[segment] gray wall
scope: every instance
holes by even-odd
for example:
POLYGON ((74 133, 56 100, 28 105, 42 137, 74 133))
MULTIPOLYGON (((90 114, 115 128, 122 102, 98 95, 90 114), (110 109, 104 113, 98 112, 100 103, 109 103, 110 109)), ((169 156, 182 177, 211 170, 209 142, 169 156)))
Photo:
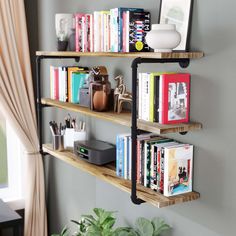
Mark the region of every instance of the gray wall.
MULTIPOLYGON (((194 178, 194 189, 200 192, 202 196, 199 200, 162 209, 155 208, 147 203, 137 207, 131 203, 129 194, 125 193, 120 190, 62 162, 53 158, 47 158, 45 162, 46 168, 47 194, 49 217, 49 226, 50 232, 55 232, 71 219, 78 219, 81 213, 88 213, 95 206, 118 211, 118 224, 133 223, 136 217, 143 216, 150 218, 154 216, 162 216, 174 228, 168 235, 185 236, 194 235, 215 236, 219 235, 228 236, 236 235, 235 177, 236 155, 234 151, 235 145, 236 129, 233 124, 235 122, 236 112, 234 101, 235 87, 235 64, 236 40, 235 14, 236 2, 232 0, 224 1, 214 0, 199 1, 195 0, 193 18, 191 44, 192 49, 205 51, 204 59, 193 60, 187 70, 192 74, 191 113, 192 120, 200 121, 203 125, 203 130, 196 132, 190 132, 185 137, 177 134, 169 136, 181 141, 189 142, 195 145, 194 178)), ((39 37, 39 50, 55 50, 54 14, 59 12, 70 13, 83 11, 88 12, 113 8, 119 6, 143 7, 151 11, 154 24, 156 21, 159 1, 153 0, 119 1, 94 0, 86 1, 66 0, 39 0, 38 5, 39 37)), ((131 73, 130 68, 130 60, 126 59, 92 58, 82 58, 81 65, 106 65, 109 70, 111 77, 120 73, 124 74, 126 82, 130 86, 131 73)), ((91 136, 101 139, 114 142, 116 133, 127 132, 127 128, 87 117, 83 117, 90 125, 91 136)), ((147 66, 141 66, 141 70, 145 71, 172 70, 181 70, 175 65, 147 66)), ((46 132, 49 119, 63 118, 66 113, 62 113, 54 109, 49 109, 45 115, 46 132)), ((56 62, 44 63, 44 71, 45 81, 43 85, 45 95, 49 95, 48 82, 48 65, 52 63, 66 63, 62 61, 56 62)), ((50 134, 45 132, 45 141, 50 141, 50 134)))

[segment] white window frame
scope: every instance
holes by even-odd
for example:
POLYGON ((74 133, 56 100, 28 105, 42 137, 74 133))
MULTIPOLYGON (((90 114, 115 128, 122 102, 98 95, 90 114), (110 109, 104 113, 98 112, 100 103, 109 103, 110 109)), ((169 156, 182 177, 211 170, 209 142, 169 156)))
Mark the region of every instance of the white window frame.
POLYGON ((4 200, 2 201, 9 202, 11 206, 15 209, 25 208, 24 207, 24 203, 23 186, 22 182, 23 178, 23 154, 23 149, 19 139, 14 131, 8 121, 6 121, 6 129, 7 147, 7 151, 8 173, 8 186, 4 188, 0 188, 0 198, 4 200))

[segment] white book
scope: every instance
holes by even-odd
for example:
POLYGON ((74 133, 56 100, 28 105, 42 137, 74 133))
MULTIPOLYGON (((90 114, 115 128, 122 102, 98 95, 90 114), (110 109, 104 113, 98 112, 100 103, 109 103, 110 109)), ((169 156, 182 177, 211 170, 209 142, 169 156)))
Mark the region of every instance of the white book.
POLYGON ((101 13, 99 11, 95 11, 94 14, 94 52, 99 52, 101 51, 100 44, 101 28, 101 21, 100 23, 101 19, 100 20, 101 16, 101 13))
POLYGON ((193 155, 193 145, 187 144, 181 144, 174 146, 170 147, 166 147, 164 151, 165 158, 164 159, 164 169, 165 167, 164 176, 164 195, 167 196, 172 196, 189 192, 193 191, 192 190, 192 177, 193 155))
POLYGON ((111 51, 114 52, 118 52, 118 8, 115 8, 110 10, 111 14, 110 27, 111 25, 111 51))
POLYGON ((148 121, 150 120, 149 108, 150 106, 150 98, 149 100, 150 94, 149 96, 150 90, 150 73, 142 73, 142 89, 141 93, 142 105, 142 114, 141 116, 143 120, 148 121))
POLYGON ((129 170, 128 179, 130 179, 131 180, 132 171, 131 173, 132 169, 132 140, 130 135, 129 137, 129 156, 128 154, 129 158, 129 170))
POLYGON ((54 79, 55 81, 54 74, 54 66, 50 66, 50 97, 51 99, 55 99, 55 94, 54 83, 55 85, 54 79))
POLYGON ((128 146, 127 148, 128 142, 128 138, 126 135, 124 138, 124 179, 128 179, 127 174, 128 170, 127 166, 127 162, 128 154, 127 156, 128 146))
POLYGON ((138 78, 138 119, 142 119, 142 73, 139 73, 138 78))
POLYGON ((162 103, 163 99, 162 94, 163 80, 165 78, 161 75, 160 74, 159 87, 159 121, 158 121, 161 125, 162 121, 162 108, 163 110, 162 106, 162 103))

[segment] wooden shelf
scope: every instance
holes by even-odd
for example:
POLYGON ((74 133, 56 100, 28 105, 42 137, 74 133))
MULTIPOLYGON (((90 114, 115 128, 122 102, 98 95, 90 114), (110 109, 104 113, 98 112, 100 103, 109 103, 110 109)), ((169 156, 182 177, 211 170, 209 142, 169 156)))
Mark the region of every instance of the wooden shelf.
MULTIPOLYGON (((114 112, 96 112, 84 107, 82 107, 77 104, 68 103, 50 99, 48 98, 42 98, 41 101, 42 104, 47 105, 53 106, 59 108, 65 109, 71 111, 77 112, 93 117, 112 122, 129 127, 131 127, 131 113, 127 112, 123 112, 119 114, 118 114, 114 112)), ((183 123, 171 125, 163 125, 158 123, 148 122, 142 120, 138 120, 137 125, 139 129, 144 130, 158 134, 174 133, 179 132, 183 132, 196 130, 200 130, 202 126, 200 123, 195 122, 183 123)))
POLYGON ((135 58, 139 57, 146 58, 157 58, 162 59, 173 58, 171 59, 177 58, 181 58, 196 59, 200 58, 204 56, 204 53, 199 51, 193 52, 165 52, 159 53, 155 52, 141 52, 129 53, 125 53, 119 52, 121 53, 107 52, 83 52, 57 51, 51 52, 53 51, 37 51, 36 54, 38 56, 54 56, 61 57, 59 56, 68 57, 78 57, 82 56, 91 57, 112 57, 131 58, 135 58))
MULTIPOLYGON (((115 166, 110 164, 103 166, 97 166, 80 159, 76 155, 69 151, 63 151, 61 152, 52 150, 52 146, 49 144, 43 144, 43 151, 69 164, 103 180, 119 188, 120 189, 129 193, 131 192, 131 181, 120 178, 116 176, 115 166)), ((166 197, 150 189, 138 184, 137 187, 137 196, 143 200, 159 208, 160 208, 176 204, 194 200, 200 198, 200 194, 196 192, 192 192, 175 196, 170 197, 166 197)))

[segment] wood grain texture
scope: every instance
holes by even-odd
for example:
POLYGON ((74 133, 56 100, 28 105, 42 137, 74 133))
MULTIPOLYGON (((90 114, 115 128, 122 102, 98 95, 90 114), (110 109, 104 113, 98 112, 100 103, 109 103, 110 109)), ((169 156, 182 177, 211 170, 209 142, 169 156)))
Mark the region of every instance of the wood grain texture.
MULTIPOLYGON (((69 151, 63 151, 61 152, 52 150, 52 146, 49 144, 43 144, 43 151, 75 167, 80 169, 109 183, 115 186, 120 189, 129 193, 131 192, 131 183, 129 180, 125 180, 116 176, 114 165, 97 166, 80 159, 76 155, 69 151)), ((192 192, 175 196, 170 197, 166 197, 150 189, 145 187, 138 184, 137 187, 137 196, 143 200, 159 208, 165 207, 176 204, 194 200, 198 199, 200 196, 200 194, 196 192, 192 192)))
MULTIPOLYGON (((119 114, 114 112, 96 112, 84 107, 82 107, 77 104, 67 103, 54 100, 47 98, 42 98, 41 101, 42 104, 47 105, 53 106, 59 108, 65 109, 71 111, 77 112, 100 119, 108 121, 129 127, 131 127, 131 113, 129 112, 123 112, 119 114)), ((199 123, 195 122, 183 123, 171 125, 164 125, 154 122, 147 122, 142 120, 138 120, 137 123, 139 129, 144 130, 158 134, 163 134, 181 132, 191 131, 196 130, 200 130, 203 126, 199 123)))
POLYGON ((146 58, 158 58, 162 59, 171 58, 183 58, 196 59, 200 58, 204 56, 204 53, 200 51, 190 52, 164 52, 160 53, 156 52, 143 52, 127 53, 119 52, 121 53, 107 52, 84 52, 56 51, 37 51, 36 54, 38 56, 56 56, 71 57, 73 56, 78 57, 82 56, 91 57, 112 57, 131 58, 135 58, 139 57, 146 58))

